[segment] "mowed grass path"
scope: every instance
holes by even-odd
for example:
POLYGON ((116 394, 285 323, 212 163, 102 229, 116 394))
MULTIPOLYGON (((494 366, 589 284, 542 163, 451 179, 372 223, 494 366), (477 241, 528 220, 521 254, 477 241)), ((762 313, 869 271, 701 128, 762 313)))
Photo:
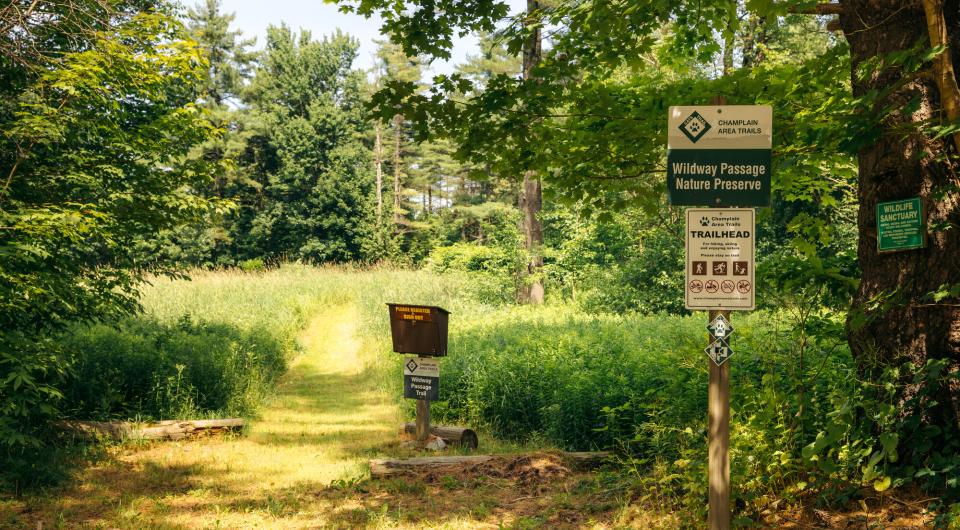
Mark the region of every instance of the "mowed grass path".
POLYGON ((317 494, 335 481, 350 482, 365 478, 367 459, 397 444, 397 429, 401 418, 395 401, 377 388, 354 328, 357 316, 354 306, 344 305, 328 309, 313 319, 300 338, 304 350, 280 382, 277 395, 243 436, 160 443, 116 449, 112 457, 83 471, 73 486, 46 497, 5 505, 17 513, 0 514, 0 525, 34 528, 42 521, 44 528, 118 528, 141 529, 222 528, 302 528, 343 527, 343 512, 361 508, 345 499, 326 500, 317 494))

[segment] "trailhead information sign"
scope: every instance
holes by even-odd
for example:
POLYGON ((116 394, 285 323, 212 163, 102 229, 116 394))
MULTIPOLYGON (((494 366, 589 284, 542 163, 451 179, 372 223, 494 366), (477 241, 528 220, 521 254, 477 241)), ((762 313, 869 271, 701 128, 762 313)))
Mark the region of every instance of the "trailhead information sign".
POLYGON ((721 209, 691 208, 686 211, 686 245, 685 308, 693 310, 751 310, 755 308, 755 213, 752 208, 744 209, 725 208, 721 209))
POLYGON ((419 357, 405 359, 403 372, 404 376, 404 398, 432 401, 437 400, 439 395, 439 360, 435 358, 419 357))
POLYGON ((909 199, 877 203, 877 239, 879 252, 892 252, 922 248, 926 246, 926 236, 925 217, 920 197, 909 199))
POLYGON ((668 128, 667 181, 670 204, 683 206, 709 206, 742 207, 770 206, 771 187, 772 107, 767 105, 724 105, 720 106, 673 106, 669 108, 668 128))

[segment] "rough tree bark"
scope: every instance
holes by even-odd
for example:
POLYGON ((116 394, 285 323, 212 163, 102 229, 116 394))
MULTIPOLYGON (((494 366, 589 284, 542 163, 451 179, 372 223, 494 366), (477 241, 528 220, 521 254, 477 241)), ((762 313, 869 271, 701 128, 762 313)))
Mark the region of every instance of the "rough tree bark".
MULTIPOLYGON (((521 226, 525 239, 525 247, 529 255, 525 280, 522 284, 519 295, 520 301, 524 303, 543 304, 545 291, 542 277, 543 259, 542 253, 543 239, 542 225, 539 215, 542 209, 542 184, 535 171, 524 171, 523 184, 519 199, 519 205, 522 215, 521 226)), ((523 80, 530 80, 534 78, 533 69, 540 61, 542 49, 541 31, 535 20, 541 3, 537 0, 527 0, 527 25, 534 28, 524 44, 523 55, 523 80)))
POLYGON ((402 115, 394 115, 393 121, 394 129, 393 175, 393 213, 394 223, 399 231, 401 221, 401 194, 402 190, 401 183, 401 140, 403 121, 402 115))
POLYGON ((374 157, 376 178, 377 214, 377 219, 378 225, 382 220, 383 198, 383 173, 382 169, 383 161, 382 136, 382 128, 379 119, 375 124, 375 140, 374 157))
POLYGON ((732 16, 728 23, 727 33, 724 37, 724 44, 722 56, 722 75, 729 75, 734 70, 734 50, 736 38, 735 20, 732 16))
MULTIPOLYGON (((850 347, 863 372, 874 375, 884 367, 910 362, 921 365, 930 359, 946 359, 954 372, 960 367, 960 303, 955 299, 934 304, 928 295, 944 285, 960 282, 960 199, 957 192, 958 168, 956 160, 957 148, 949 138, 932 139, 915 131, 920 121, 945 118, 935 64, 932 71, 907 79, 897 67, 860 78, 854 73, 852 83, 854 96, 895 87, 881 104, 903 110, 914 98, 921 103, 915 112, 896 111, 881 124, 885 132, 879 140, 862 148, 858 154, 859 172, 858 256, 863 275, 847 324, 850 347), (930 231, 928 248, 882 255, 877 250, 876 208, 877 202, 921 196, 929 227, 952 225, 951 229, 930 231), (888 297, 890 304, 874 303, 888 297)), ((853 72, 869 58, 907 49, 927 35, 927 20, 922 2, 908 3, 892 0, 845 0, 839 22, 851 47, 853 72)), ((921 411, 926 421, 956 429, 960 418, 960 389, 957 384, 936 389, 939 404, 921 411)), ((960 0, 936 1, 941 12, 949 13, 950 46, 957 46, 960 0)), ((908 395, 917 390, 904 381, 908 395)))

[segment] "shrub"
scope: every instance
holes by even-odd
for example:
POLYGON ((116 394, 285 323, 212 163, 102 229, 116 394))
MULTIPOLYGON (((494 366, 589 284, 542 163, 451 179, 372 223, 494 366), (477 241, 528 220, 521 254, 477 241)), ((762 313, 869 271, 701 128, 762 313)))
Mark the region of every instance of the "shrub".
POLYGON ((239 263, 239 267, 242 271, 247 272, 256 272, 265 270, 266 266, 265 261, 261 258, 254 258, 250 259, 244 260, 239 263))
POLYGON ((498 303, 512 301, 517 291, 519 278, 516 273, 521 267, 523 262, 522 253, 517 249, 507 249, 495 246, 486 246, 468 243, 457 243, 452 245, 434 248, 430 253, 425 264, 428 270, 439 273, 466 273, 470 279, 463 282, 468 288, 468 296, 478 299, 498 303))
POLYGON ((73 359, 73 370, 64 388, 67 415, 79 419, 138 418, 147 420, 174 419, 211 415, 240 416, 252 414, 277 377, 285 370, 287 344, 264 328, 258 327, 246 330, 224 323, 195 322, 188 316, 173 325, 147 318, 126 320, 116 327, 96 326, 78 330, 64 338, 63 346, 73 359))

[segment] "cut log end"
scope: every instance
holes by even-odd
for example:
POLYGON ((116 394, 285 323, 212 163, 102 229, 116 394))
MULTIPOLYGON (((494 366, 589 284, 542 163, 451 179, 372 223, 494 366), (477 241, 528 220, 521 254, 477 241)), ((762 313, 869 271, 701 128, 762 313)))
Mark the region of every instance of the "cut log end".
MULTIPOLYGON (((429 433, 440 438, 449 445, 455 445, 471 449, 478 449, 478 436, 475 431, 467 428, 452 426, 432 426, 429 433)), ((403 427, 403 431, 409 434, 415 434, 416 430, 416 423, 405 423, 403 427)))

